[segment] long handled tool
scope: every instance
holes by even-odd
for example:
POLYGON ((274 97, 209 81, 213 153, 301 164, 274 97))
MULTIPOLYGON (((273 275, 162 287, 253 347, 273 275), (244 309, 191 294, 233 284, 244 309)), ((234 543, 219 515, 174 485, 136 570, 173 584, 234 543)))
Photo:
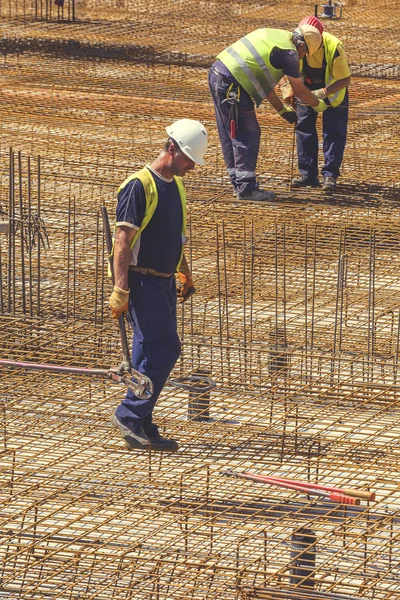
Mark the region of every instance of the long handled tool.
POLYGON ((268 483, 272 479, 276 481, 284 483, 295 484, 300 487, 309 488, 311 487, 315 489, 328 492, 339 493, 369 501, 375 501, 375 492, 365 491, 352 488, 340 488, 332 486, 329 486, 307 482, 303 482, 282 477, 268 476, 261 475, 245 472, 244 475, 250 475, 258 481, 268 483))
MULTIPOLYGON (((135 392, 136 397, 143 398, 150 397, 154 391, 153 383, 148 377, 140 373, 132 368, 130 357, 130 353, 125 326, 124 316, 122 314, 118 319, 118 324, 123 355, 123 362, 119 368, 118 373, 121 375, 126 375, 131 374, 133 378, 133 383, 142 387, 142 391, 140 396, 135 392)), ((110 257, 111 257, 113 247, 111 231, 106 207, 104 205, 101 209, 102 214, 104 231, 105 235, 109 259, 109 263, 113 285, 115 282, 113 262, 110 257)))
MULTIPOLYGON (((323 486, 306 482, 300 482, 293 480, 285 480, 285 478, 276 478, 245 472, 241 473, 228 470, 223 475, 239 477, 260 483, 264 483, 296 491, 303 492, 308 495, 313 495, 326 498, 334 502, 351 505, 360 505, 360 498, 344 494, 342 490, 338 488, 323 486)), ((368 492, 363 492, 364 494, 368 494, 368 492)), ((358 490, 352 490, 353 492, 358 490)))
MULTIPOLYGON (((290 166, 290 176, 289 189, 291 192, 292 188, 292 183, 294 171, 294 160, 296 144, 296 125, 294 122, 293 126, 292 147, 291 151, 290 166)), ((294 107, 296 111, 296 103, 294 107)))
POLYGON ((40 371, 44 371, 77 375, 86 375, 92 377, 100 377, 112 380, 124 384, 131 389, 136 396, 141 399, 148 397, 149 393, 148 389, 147 378, 138 373, 137 381, 131 379, 130 374, 121 373, 116 369, 94 369, 79 367, 75 367, 43 363, 43 364, 10 360, 6 359, 0 359, 0 366, 8 368, 40 371))

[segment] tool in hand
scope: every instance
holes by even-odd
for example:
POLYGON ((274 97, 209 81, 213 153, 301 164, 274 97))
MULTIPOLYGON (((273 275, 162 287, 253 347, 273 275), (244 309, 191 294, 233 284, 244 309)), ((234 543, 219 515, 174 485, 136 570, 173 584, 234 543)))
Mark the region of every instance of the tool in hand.
POLYGON ((135 372, 135 380, 132 380, 130 374, 126 373, 122 373, 117 369, 103 369, 76 367, 43 363, 43 364, 10 360, 6 359, 0 359, 0 366, 8 368, 51 372, 78 375, 85 375, 93 377, 100 377, 113 380, 118 383, 123 383, 132 390, 136 397, 143 399, 150 395, 148 383, 150 380, 142 374, 135 372))
MULTIPOLYGON (((127 337, 124 316, 122 313, 118 318, 118 324, 123 355, 123 361, 119 368, 116 372, 118 376, 126 378, 130 374, 132 377, 132 382, 136 387, 135 396, 141 399, 149 397, 153 394, 154 390, 152 381, 146 376, 133 369, 131 364, 129 347, 127 337)), ((111 258, 113 247, 112 239, 107 210, 104 205, 101 209, 108 253, 110 270, 113 284, 115 283, 115 278, 114 273, 113 262, 111 258)))
POLYGON ((238 131, 239 125, 239 116, 238 111, 240 100, 240 86, 235 86, 232 82, 228 89, 226 96, 227 96, 222 102, 222 104, 226 103, 226 102, 230 104, 229 122, 230 124, 230 135, 231 139, 235 139, 238 131))
POLYGON ((293 127, 292 148, 291 153, 290 180, 289 189, 292 190, 292 184, 294 168, 294 159, 296 144, 296 124, 294 124, 293 127))
POLYGON ((349 488, 342 489, 331 486, 325 486, 308 482, 304 482, 283 478, 260 475, 248 472, 238 473, 231 470, 223 473, 225 475, 239 477, 260 483, 264 483, 281 487, 292 490, 306 493, 308 495, 313 495, 328 498, 333 502, 352 505, 360 505, 360 499, 370 500, 374 500, 375 496, 374 492, 368 492, 356 490, 349 488))

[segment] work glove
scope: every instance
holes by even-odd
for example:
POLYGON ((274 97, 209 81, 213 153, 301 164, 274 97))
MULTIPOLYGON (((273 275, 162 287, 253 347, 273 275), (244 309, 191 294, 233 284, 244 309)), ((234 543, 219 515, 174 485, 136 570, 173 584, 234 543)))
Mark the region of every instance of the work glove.
POLYGON ((282 106, 284 107, 280 110, 278 114, 284 118, 285 120, 291 124, 296 124, 297 122, 297 118, 296 111, 291 107, 284 105, 282 106))
POLYGON ((129 294, 129 290, 124 290, 114 285, 113 291, 109 299, 109 304, 111 309, 112 317, 118 319, 122 314, 128 310, 129 294))
POLYGON ((321 100, 325 99, 327 96, 327 89, 325 88, 320 88, 322 89, 315 90, 311 92, 315 97, 321 100))
POLYGON ((184 303, 189 297, 195 293, 195 288, 191 276, 182 272, 178 272, 177 275, 180 285, 177 290, 178 299, 179 303, 184 303))
POLYGON ((325 111, 328 107, 328 105, 323 101, 325 100, 320 99, 318 104, 317 105, 312 107, 317 113, 325 111))

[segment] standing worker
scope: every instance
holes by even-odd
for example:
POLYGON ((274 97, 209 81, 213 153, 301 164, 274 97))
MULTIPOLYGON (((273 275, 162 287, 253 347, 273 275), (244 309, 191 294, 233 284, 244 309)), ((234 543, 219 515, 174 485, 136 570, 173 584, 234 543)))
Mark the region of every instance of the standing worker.
POLYGON ((128 447, 146 450, 175 450, 179 447, 175 440, 162 437, 152 419, 152 412, 163 387, 181 352, 180 340, 177 333, 176 312, 177 293, 175 279, 175 271, 180 282, 179 301, 184 302, 194 291, 193 281, 183 251, 186 227, 186 196, 182 177, 197 165, 203 165, 208 139, 207 131, 200 122, 182 118, 166 128, 168 139, 159 156, 149 165, 129 177, 119 188, 116 215, 116 233, 113 257, 115 277, 115 285, 109 301, 113 317, 117 318, 126 310, 133 328, 132 367, 150 378, 154 387, 154 392, 150 398, 142 400, 137 398, 130 389, 112 417, 112 424, 119 429, 128 447))
MULTIPOLYGON (((347 87, 350 82, 350 69, 341 42, 335 37, 329 33, 325 32, 323 24, 314 16, 304 17, 299 26, 312 25, 318 28, 322 35, 323 45, 311 55, 307 53, 302 62, 302 74, 305 85, 314 94, 316 98, 325 102, 328 108, 324 113, 322 120, 324 163, 322 170, 323 182, 323 189, 333 192, 336 188, 336 181, 339 176, 346 142, 348 118, 348 92, 347 87)), ((316 127, 317 116, 314 110, 305 104, 297 103, 297 116, 296 137, 300 177, 292 179, 292 187, 319 187, 320 183, 318 176, 318 137, 316 127)), ((285 101, 294 96, 298 96, 297 92, 286 87, 287 92, 282 95, 285 101)))
POLYGON ((316 98, 304 84, 300 75, 300 59, 307 54, 313 55, 322 45, 322 34, 312 25, 301 25, 293 32, 276 29, 260 28, 245 36, 219 54, 209 73, 209 86, 213 98, 218 130, 225 162, 235 194, 241 200, 274 200, 275 193, 260 189, 256 177, 256 168, 261 132, 254 108, 254 104, 258 107, 265 97, 285 120, 292 124, 296 123, 296 114, 292 107, 284 105, 275 93, 274 87, 282 77, 286 75, 297 97, 312 107, 313 111, 320 112, 327 108, 325 102, 316 98))

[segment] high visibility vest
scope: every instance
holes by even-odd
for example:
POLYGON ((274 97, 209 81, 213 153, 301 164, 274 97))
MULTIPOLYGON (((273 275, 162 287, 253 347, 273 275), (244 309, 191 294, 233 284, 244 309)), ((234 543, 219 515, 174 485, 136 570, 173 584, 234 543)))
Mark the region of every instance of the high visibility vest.
MULTIPOLYGON (((158 190, 153 176, 150 170, 146 167, 129 176, 121 185, 118 189, 117 195, 132 179, 139 179, 144 187, 146 203, 145 215, 139 228, 135 233, 131 242, 130 249, 132 251, 142 232, 149 223, 158 205, 158 190)), ((182 206, 182 242, 185 240, 186 234, 187 213, 186 208, 186 193, 182 178, 174 175, 174 177, 180 197, 182 206)), ((183 257, 184 247, 182 243, 181 253, 176 268, 177 272, 179 268, 183 257)))
POLYGON ((292 32, 276 29, 262 28, 256 30, 245 36, 221 52, 217 57, 229 70, 238 82, 253 99, 257 107, 274 88, 276 84, 283 76, 283 70, 274 68, 270 61, 270 54, 275 47, 286 50, 297 50, 292 40, 292 32))
MULTIPOLYGON (((332 75, 333 69, 333 64, 335 53, 340 42, 336 37, 329 33, 325 32, 323 34, 323 42, 326 62, 325 77, 325 86, 327 87, 336 81, 332 75)), ((328 96, 329 101, 332 107, 339 106, 344 100, 346 92, 346 87, 341 90, 328 96)))

